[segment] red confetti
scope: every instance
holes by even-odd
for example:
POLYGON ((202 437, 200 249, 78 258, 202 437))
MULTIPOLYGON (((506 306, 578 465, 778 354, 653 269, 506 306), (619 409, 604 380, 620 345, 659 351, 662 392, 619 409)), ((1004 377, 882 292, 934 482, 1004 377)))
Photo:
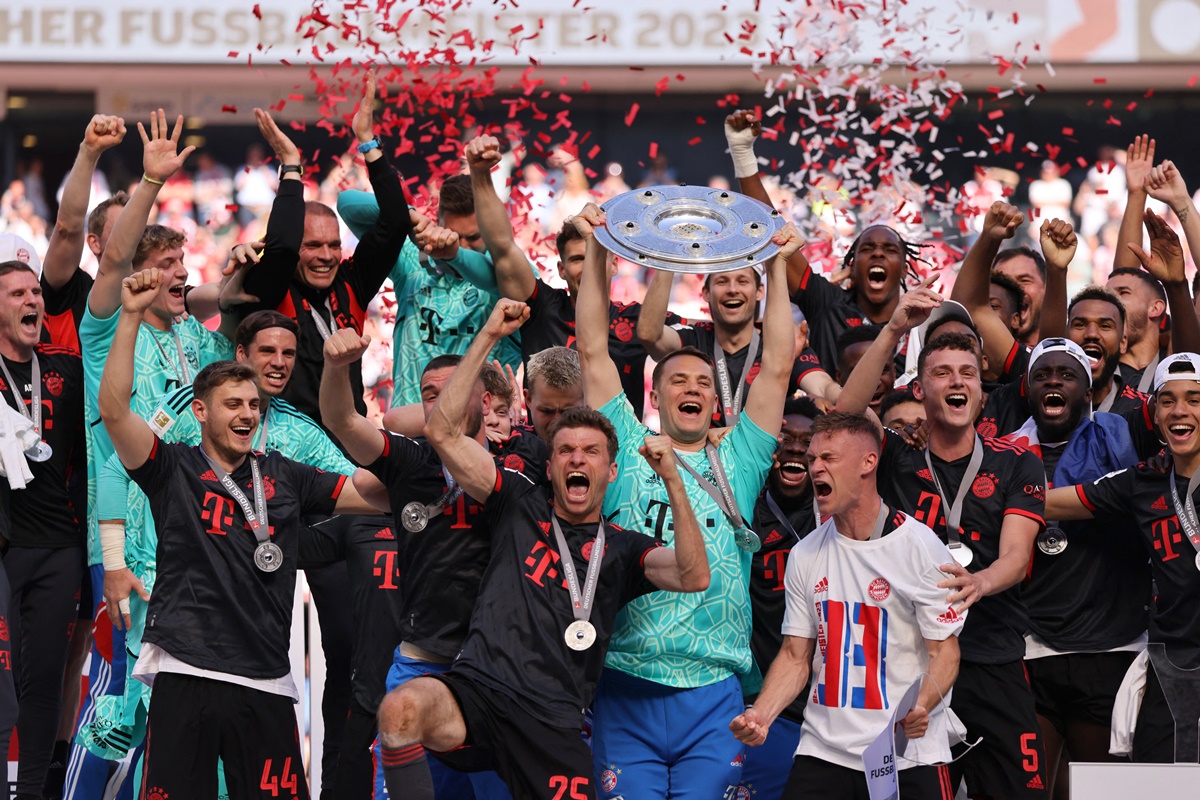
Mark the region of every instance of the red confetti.
POLYGON ((262 18, 262 14, 259 3, 253 6, 252 12, 255 18, 261 20, 262 18))
POLYGON ((1107 78, 1102 77, 1098 77, 1093 79, 1094 84, 1107 84, 1107 78))
POLYGON ((601 150, 601 147, 598 145, 594 145, 587 154, 588 160, 595 159, 601 150))
POLYGON ((702 141, 701 137, 697 136, 688 140, 687 144, 690 146, 694 146, 698 144, 702 141))
POLYGON ((234 105, 222 105, 222 113, 236 113, 238 108, 234 105))
POLYGON ((1069 127, 1064 127, 1062 130, 1062 134, 1065 136, 1074 136, 1074 129, 1069 127))
POLYGON ((1197 81, 1198 75, 1192 75, 1189 79, 1187 84, 1189 88, 1193 88, 1197 81))
POLYGON ((658 154, 658 146, 656 142, 651 142, 649 146, 649 157, 652 159, 656 158, 658 154))
POLYGON ((989 112, 987 116, 989 120, 994 120, 1000 118, 1004 116, 1004 111, 999 109, 989 112))
POLYGON ((640 108, 639 104, 635 102, 631 106, 629 111, 625 116, 624 121, 627 127, 631 127, 633 122, 637 115, 640 108))

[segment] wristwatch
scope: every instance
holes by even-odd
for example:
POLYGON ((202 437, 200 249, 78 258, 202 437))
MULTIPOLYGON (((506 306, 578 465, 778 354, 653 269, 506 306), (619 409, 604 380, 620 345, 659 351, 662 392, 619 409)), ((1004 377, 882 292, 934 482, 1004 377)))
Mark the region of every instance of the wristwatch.
POLYGON ((381 144, 377 137, 363 143, 360 143, 357 147, 358 152, 364 154, 374 149, 380 148, 381 144))
POLYGON ((278 177, 281 181, 284 176, 290 173, 296 173, 303 179, 304 169, 303 164, 280 164, 278 171, 278 177))

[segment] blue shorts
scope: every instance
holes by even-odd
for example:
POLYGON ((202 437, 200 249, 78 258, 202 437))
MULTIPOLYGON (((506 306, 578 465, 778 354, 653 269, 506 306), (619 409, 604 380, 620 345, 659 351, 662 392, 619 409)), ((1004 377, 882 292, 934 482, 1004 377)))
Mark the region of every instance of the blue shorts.
POLYGON ((683 690, 636 678, 612 669, 605 669, 593 704, 593 753, 599 799, 606 800, 662 800, 666 799, 709 800, 736 795, 743 776, 743 745, 729 732, 729 722, 744 710, 741 684, 735 676, 709 686, 683 690))
POLYGON ((793 764, 793 759, 799 743, 802 728, 801 723, 779 717, 772 723, 766 741, 760 746, 746 748, 743 774, 741 784, 754 798, 777 798, 781 797, 793 764))
MULTIPOLYGON (((427 757, 437 800, 512 800, 507 787, 495 772, 464 773, 451 769, 437 759, 427 757)), ((397 647, 386 680, 386 690, 390 692, 407 681, 430 674, 443 674, 451 669, 451 665, 413 659, 403 656, 397 647)), ((372 758, 375 769, 374 779, 375 785, 374 798, 389 798, 384 780, 380 742, 377 736, 372 746, 372 758)))

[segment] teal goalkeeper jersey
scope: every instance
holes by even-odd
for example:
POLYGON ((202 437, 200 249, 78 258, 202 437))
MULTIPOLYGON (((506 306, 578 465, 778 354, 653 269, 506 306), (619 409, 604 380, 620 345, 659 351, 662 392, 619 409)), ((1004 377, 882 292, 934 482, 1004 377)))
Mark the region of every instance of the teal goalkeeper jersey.
MULTIPOLYGON (((277 451, 291 459, 331 472, 350 475, 356 470, 323 430, 310 418, 277 396, 272 399, 255 435, 253 447, 257 452, 277 451)), ((115 453, 104 466, 99 483, 98 520, 125 520, 126 534, 125 558, 130 567, 156 567, 157 537, 146 496, 130 479, 115 453)), ((163 441, 197 445, 201 442, 200 425, 192 412, 193 390, 187 385, 164 398, 150 416, 150 426, 163 441)))
MULTIPOLYGON (((619 613, 605 665, 639 678, 678 688, 692 688, 714 684, 734 675, 750 676, 754 669, 750 647, 751 611, 748 587, 752 555, 735 546, 732 523, 688 471, 680 469, 690 502, 706 542, 712 582, 704 593, 655 592, 633 600, 619 613)), ((608 487, 603 507, 605 517, 621 527, 646 534, 670 546, 675 538, 667 494, 658 476, 638 451, 646 436, 655 434, 637 419, 627 398, 622 393, 598 409, 615 427, 619 443, 617 480, 608 487)), ((772 461, 777 441, 743 413, 735 427, 723 438, 718 450, 739 509, 749 521, 772 461)), ((700 474, 713 479, 705 453, 676 452, 677 457, 685 460, 700 474)))
MULTIPOLYGON (((178 344, 172 331, 160 331, 144 323, 140 327, 135 346, 133 391, 130 404, 132 411, 148 420, 165 394, 185 385, 189 387, 196 374, 209 363, 234 357, 232 344, 220 334, 210 331, 194 318, 172 326, 178 334, 178 344)), ((101 469, 114 452, 111 440, 100 419, 98 408, 98 393, 101 377, 120 315, 119 310, 106 319, 97 319, 88 308, 84 315, 79 330, 85 381, 85 421, 88 433, 88 565, 101 564, 96 512, 97 484, 101 469)))
MULTIPOLYGON (((420 403, 420 375, 429 361, 440 354, 463 355, 488 318, 499 297, 490 256, 461 248, 454 260, 422 262, 419 251, 411 240, 406 241, 389 277, 393 284, 397 303, 395 328, 393 334, 393 406, 420 403), (475 282, 467 281, 460 272, 469 272, 475 282), (486 288, 477 287, 474 283, 484 283, 486 288)), ((372 194, 347 190, 339 195, 338 210, 353 233, 360 235, 374 223, 379 209, 372 194)), ((516 370, 521 361, 519 338, 507 337, 494 348, 491 356, 516 370)))

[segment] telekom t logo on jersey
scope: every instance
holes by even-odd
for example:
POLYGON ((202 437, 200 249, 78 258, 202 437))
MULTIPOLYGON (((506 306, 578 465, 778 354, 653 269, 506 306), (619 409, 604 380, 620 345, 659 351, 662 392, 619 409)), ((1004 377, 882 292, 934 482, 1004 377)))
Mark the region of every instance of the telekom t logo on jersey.
POLYGON ((875 710, 888 708, 886 689, 886 661, 888 612, 882 608, 864 603, 824 600, 815 602, 820 621, 818 639, 824 663, 822 672, 814 686, 813 700, 820 705, 875 710))

